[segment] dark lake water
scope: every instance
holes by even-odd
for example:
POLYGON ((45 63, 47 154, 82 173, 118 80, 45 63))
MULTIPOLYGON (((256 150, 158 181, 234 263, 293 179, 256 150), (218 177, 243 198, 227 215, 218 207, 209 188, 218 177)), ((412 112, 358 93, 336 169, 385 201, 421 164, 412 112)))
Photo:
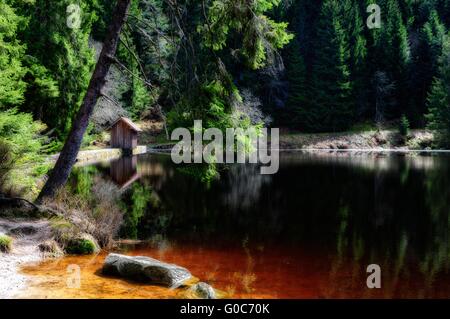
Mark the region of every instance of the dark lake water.
MULTIPOLYGON (((281 153, 279 173, 272 175, 260 175, 257 165, 236 165, 220 169, 220 179, 206 183, 177 167, 167 155, 150 155, 121 159, 112 163, 76 169, 70 184, 75 188, 81 185, 97 188, 102 183, 113 183, 120 195, 120 205, 126 212, 121 238, 148 239, 148 243, 129 247, 126 252, 132 255, 145 255, 176 263, 189 269, 195 276, 234 297, 263 298, 450 298, 450 155, 363 154, 345 153, 295 153, 281 153), (368 289, 366 267, 377 263, 381 268, 381 289, 368 289)), ((30 267, 27 272, 40 278, 40 284, 58 286, 55 274, 64 273, 67 264, 80 263, 86 276, 94 276, 77 292, 58 292, 68 296, 161 298, 174 296, 148 287, 138 289, 118 281, 113 282, 93 273, 101 267, 104 255, 93 258, 69 257, 64 261, 43 263, 39 271, 30 267)), ((41 291, 36 296, 50 296, 41 291)))

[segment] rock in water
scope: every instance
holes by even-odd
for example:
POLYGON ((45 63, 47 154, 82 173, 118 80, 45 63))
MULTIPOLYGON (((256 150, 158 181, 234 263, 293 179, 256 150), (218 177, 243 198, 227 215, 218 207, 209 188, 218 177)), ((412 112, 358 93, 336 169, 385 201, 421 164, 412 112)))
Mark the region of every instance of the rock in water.
POLYGON ((185 268, 175 265, 162 262, 152 258, 139 256, 137 257, 133 257, 112 253, 106 257, 103 267, 103 273, 106 275, 118 276, 145 282, 148 283, 162 285, 169 287, 177 287, 183 284, 183 282, 192 277, 191 273, 185 268))
POLYGON ((192 288, 195 292, 198 297, 202 299, 217 299, 215 291, 211 286, 203 282, 200 282, 193 286, 192 288))

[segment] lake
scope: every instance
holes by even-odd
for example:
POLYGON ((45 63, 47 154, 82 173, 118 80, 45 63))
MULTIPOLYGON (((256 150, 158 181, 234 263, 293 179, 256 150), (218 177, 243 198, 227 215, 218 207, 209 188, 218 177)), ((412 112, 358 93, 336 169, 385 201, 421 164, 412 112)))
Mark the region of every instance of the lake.
MULTIPOLYGON (((369 154, 346 152, 281 152, 279 173, 272 175, 261 175, 257 165, 234 165, 220 168, 220 178, 206 181, 171 162, 170 155, 154 154, 125 158, 110 163, 75 169, 69 184, 73 189, 100 188, 104 183, 113 184, 116 189, 120 206, 126 212, 120 237, 145 240, 138 244, 123 245, 119 250, 130 255, 145 255, 188 268, 192 274, 233 298, 447 298, 450 294, 450 194, 446 190, 450 189, 450 156, 445 154, 369 154), (370 263, 381 266, 381 289, 369 289, 366 284, 370 263)), ((103 277, 99 272, 106 254, 91 257, 67 257, 24 267, 23 272, 30 276, 30 287, 22 296, 44 298, 175 298, 178 292, 160 287, 148 286, 123 280, 103 277), (67 267, 74 264, 81 266, 81 288, 67 289, 67 267)))

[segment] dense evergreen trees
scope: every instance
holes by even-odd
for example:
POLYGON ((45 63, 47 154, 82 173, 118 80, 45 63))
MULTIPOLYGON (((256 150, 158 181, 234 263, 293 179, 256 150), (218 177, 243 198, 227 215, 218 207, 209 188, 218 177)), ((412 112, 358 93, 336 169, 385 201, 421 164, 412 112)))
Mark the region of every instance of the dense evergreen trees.
POLYGON ((431 89, 434 77, 438 76, 438 66, 445 36, 448 32, 449 23, 449 2, 444 0, 426 0, 422 1, 396 0, 349 0, 341 1, 325 0, 312 2, 305 0, 296 0, 287 10, 287 17, 298 42, 284 50, 289 86, 289 95, 284 109, 277 111, 280 125, 287 124, 295 128, 308 131, 331 131, 347 129, 358 122, 369 121, 379 124, 398 120, 405 114, 414 127, 423 127, 426 123, 425 116, 428 112, 427 97, 431 89), (379 4, 381 11, 381 27, 371 29, 365 24, 371 12, 366 12, 368 5, 374 3, 379 4), (305 72, 301 77, 296 75, 305 72))
MULTIPOLYGON (((345 130, 360 122, 370 122, 377 125, 398 122, 404 114, 413 127, 443 128, 444 97, 447 96, 445 50, 450 19, 450 0, 312 0, 283 1, 279 0, 237 1, 220 0, 196 1, 134 0, 130 12, 129 20, 122 33, 117 56, 119 64, 114 65, 122 74, 115 85, 114 104, 137 121, 153 107, 162 107, 172 126, 186 125, 195 118, 202 118, 212 126, 245 125, 249 121, 237 122, 236 106, 243 102, 239 93, 244 90, 260 97, 265 111, 276 120, 274 125, 314 132, 345 130), (370 4, 378 4, 381 10, 381 28, 369 28, 366 21, 371 13, 366 10, 370 4)), ((3 0, 0 4, 0 108, 32 113, 34 119, 43 121, 61 143, 66 136, 85 93, 95 60, 95 46, 99 51, 116 1, 94 0, 80 0, 75 3, 80 6, 79 27, 72 28, 67 24, 78 19, 74 11, 68 10, 73 0, 51 2, 44 0, 3 0)))
POLYGON ((342 23, 340 18, 342 6, 341 2, 333 0, 327 0, 322 7, 318 20, 316 37, 314 45, 315 57, 312 68, 311 87, 307 101, 304 107, 299 106, 296 111, 301 125, 306 129, 312 131, 323 131, 328 130, 337 131, 347 128, 353 117, 354 106, 353 93, 350 71, 350 61, 351 55, 348 35, 344 31, 342 23))
POLYGON ((73 1, 65 0, 50 3, 45 0, 37 0, 30 2, 13 1, 18 3, 18 11, 29 20, 27 25, 21 32, 20 36, 27 45, 27 54, 33 57, 30 64, 40 63, 41 69, 31 68, 28 80, 30 84, 26 94, 27 98, 22 110, 32 112, 36 119, 43 120, 51 127, 57 129, 60 136, 64 137, 70 128, 74 115, 78 109, 84 96, 94 63, 94 52, 89 46, 88 40, 90 35, 92 22, 95 18, 95 14, 91 9, 92 1, 88 0, 79 1, 80 12, 73 12, 73 19, 79 19, 79 27, 68 27, 68 21, 71 17, 68 7, 73 1), (42 83, 42 76, 46 82, 42 83))
POLYGON ((14 106, 23 102, 24 98, 24 93, 26 85, 23 79, 26 72, 23 62, 25 51, 25 47, 17 38, 17 33, 20 23, 23 23, 23 18, 17 15, 11 6, 2 1, 0 4, 0 87, 0 111, 9 106, 14 106))
POLYGON ((430 128, 442 133, 443 143, 449 145, 450 127, 450 40, 448 36, 445 36, 445 40, 443 44, 442 53, 439 59, 439 65, 437 75, 434 79, 428 98, 427 103, 429 110, 429 114, 427 115, 429 128, 430 128))

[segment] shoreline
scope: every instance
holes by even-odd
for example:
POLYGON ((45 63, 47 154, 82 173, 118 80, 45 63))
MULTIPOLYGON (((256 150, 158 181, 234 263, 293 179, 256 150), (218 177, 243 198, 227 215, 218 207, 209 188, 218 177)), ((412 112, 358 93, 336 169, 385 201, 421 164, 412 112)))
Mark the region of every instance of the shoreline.
POLYGON ((286 132, 280 134, 280 149, 313 150, 336 150, 369 151, 386 151, 386 150, 399 152, 424 150, 431 151, 435 148, 435 135, 430 131, 421 129, 411 130, 407 137, 402 137, 396 130, 390 129, 386 129, 377 131, 373 130, 357 132, 323 133, 308 133, 286 132))
POLYGON ((13 250, 9 253, 0 253, 0 299, 6 299, 13 298, 22 291, 26 290, 27 286, 28 277, 20 273, 20 267, 24 265, 41 262, 44 258, 38 247, 39 243, 45 240, 49 235, 49 222, 45 220, 19 219, 8 219, 0 218, 0 231, 3 233, 15 233, 10 235, 13 239, 13 250), (32 234, 29 234, 30 230, 32 230, 32 234))
POLYGON ((450 150, 442 149, 386 149, 380 148, 358 149, 341 149, 323 148, 319 149, 307 148, 291 149, 288 148, 284 149, 273 149, 281 152, 318 152, 341 153, 399 153, 403 154, 414 153, 430 153, 428 154, 437 153, 450 153, 450 150))

